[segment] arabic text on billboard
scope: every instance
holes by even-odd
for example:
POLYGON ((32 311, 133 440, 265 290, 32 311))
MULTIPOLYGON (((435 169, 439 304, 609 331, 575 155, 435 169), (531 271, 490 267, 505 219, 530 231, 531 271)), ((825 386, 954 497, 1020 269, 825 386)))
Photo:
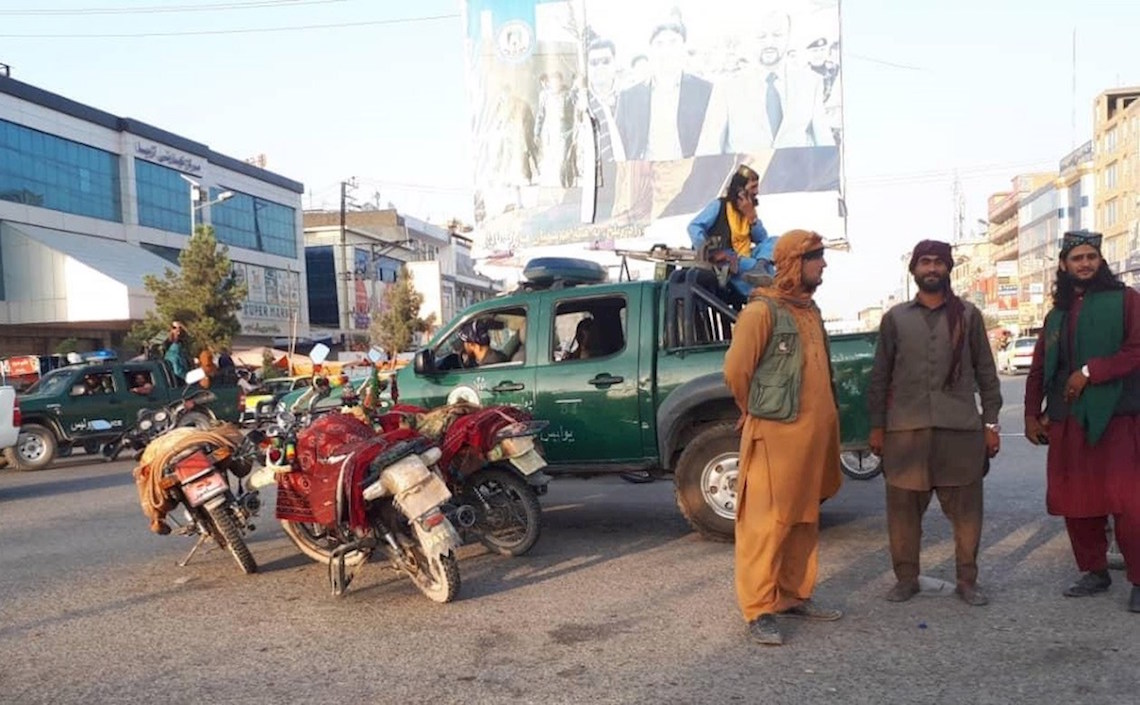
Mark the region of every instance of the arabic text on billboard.
POLYGON ((685 222, 720 195, 737 165, 747 163, 761 175, 759 213, 771 232, 800 225, 839 235, 844 222, 841 198, 842 86, 838 0, 759 1, 745 4, 723 0, 575 0, 466 0, 467 50, 475 161, 476 217, 489 247, 510 247, 638 237, 649 223, 674 217, 685 222))

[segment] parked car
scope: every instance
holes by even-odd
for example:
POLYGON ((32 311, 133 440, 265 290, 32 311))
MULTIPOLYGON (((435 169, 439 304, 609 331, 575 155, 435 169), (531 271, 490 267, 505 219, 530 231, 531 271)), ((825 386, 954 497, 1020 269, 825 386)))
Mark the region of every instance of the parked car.
POLYGON ((312 377, 307 376, 298 376, 274 378, 262 381, 259 389, 245 396, 240 420, 243 425, 251 424, 256 422, 256 412, 258 405, 268 401, 277 402, 284 396, 294 391, 307 389, 312 383, 312 377))
POLYGON ((1006 372, 1012 374, 1028 373, 1031 364, 1036 343, 1036 337, 1018 337, 1010 344, 1010 353, 1007 358, 1008 359, 1006 372))
MULTIPOLYGON (((738 410, 723 380, 723 362, 738 311, 719 297, 714 273, 700 268, 678 268, 666 280, 599 283, 557 279, 531 283, 512 294, 474 304, 441 329, 411 365, 396 373, 393 395, 397 402, 432 408, 459 398, 517 406, 550 423, 540 437, 551 474, 592 474, 640 471, 656 475, 673 474, 680 509, 697 532, 724 540, 733 536, 739 444, 738 410), (478 318, 489 332, 491 347, 509 362, 467 368, 459 338, 462 327, 478 318)), ((831 335, 830 344, 840 414, 844 469, 849 475, 868 477, 878 473, 877 458, 868 452, 869 420, 865 399, 878 333, 831 335)))
MULTIPOLYGON (((117 438, 134 423, 140 409, 166 405, 182 397, 186 382, 175 377, 169 365, 161 361, 120 362, 69 365, 47 373, 25 394, 18 397, 22 419, 19 436, 15 447, 6 451, 9 464, 24 470, 36 470, 46 467, 58 456, 67 456, 76 448, 96 453, 103 444, 117 438)), ((182 418, 182 425, 206 426, 214 415, 220 420, 234 421, 238 419, 242 393, 238 387, 215 383, 209 388, 216 398, 208 407, 187 412, 182 418)))

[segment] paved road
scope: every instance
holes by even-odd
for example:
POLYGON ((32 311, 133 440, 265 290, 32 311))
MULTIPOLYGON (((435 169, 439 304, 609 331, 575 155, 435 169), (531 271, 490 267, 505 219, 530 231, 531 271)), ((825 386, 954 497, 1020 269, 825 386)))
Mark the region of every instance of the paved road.
MULTIPOLYGON (((614 479, 556 481, 545 500, 545 534, 530 556, 508 560, 469 546, 463 550, 461 599, 449 605, 433 605, 392 572, 371 564, 342 599, 329 596, 324 569, 298 556, 271 518, 264 518, 250 545, 263 570, 249 578, 220 550, 205 554, 183 569, 173 565, 190 546, 187 538, 151 536, 137 505, 127 463, 89 464, 80 456, 40 473, 0 472, 0 703, 386 702, 507 702, 1102 703, 1135 702, 1140 660, 1140 616, 1124 611, 1127 587, 1121 573, 1108 596, 1073 601, 1059 595, 1074 571, 1061 521, 1043 514, 1043 455, 1018 437, 1022 379, 1005 380, 1009 437, 987 483, 987 513, 981 576, 993 600, 987 608, 970 608, 951 597, 923 596, 899 606, 881 599, 891 582, 882 509, 882 481, 850 482, 825 508, 819 598, 843 605, 849 616, 835 624, 787 623, 789 643, 779 650, 748 644, 732 594, 732 546, 701 541, 688 531, 673 503, 670 483, 633 486, 614 479)), ((934 507, 926 522, 924 574, 953 580, 953 550, 946 522, 934 507)))

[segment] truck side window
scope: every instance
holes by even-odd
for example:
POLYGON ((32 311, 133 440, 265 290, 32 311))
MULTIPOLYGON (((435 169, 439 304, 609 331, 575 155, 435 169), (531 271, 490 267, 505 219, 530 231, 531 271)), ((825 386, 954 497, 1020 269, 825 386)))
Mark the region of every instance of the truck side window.
POLYGON ((627 311, 626 300, 622 295, 560 301, 555 307, 554 339, 552 347, 552 361, 558 362, 599 358, 615 354, 623 350, 626 344, 627 311))
POLYGON ((113 375, 109 372, 94 372, 85 375, 82 379, 81 384, 84 391, 82 396, 91 396, 109 394, 113 394, 115 390, 113 375))
POLYGON ((525 361, 525 351, 527 324, 527 311, 524 306, 505 309, 481 312, 459 323, 434 350, 437 368, 441 370, 515 364, 525 361), (459 336, 469 322, 482 321, 480 328, 486 331, 488 339, 484 358, 481 363, 470 356, 459 336))

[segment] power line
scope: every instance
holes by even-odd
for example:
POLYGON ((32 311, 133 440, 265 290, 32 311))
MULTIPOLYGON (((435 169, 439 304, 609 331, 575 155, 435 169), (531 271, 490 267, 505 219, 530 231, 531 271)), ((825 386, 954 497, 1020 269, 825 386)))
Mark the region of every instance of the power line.
POLYGON ((60 8, 15 9, 0 10, 0 15, 9 16, 76 16, 168 13, 221 11, 226 10, 260 9, 267 8, 272 9, 347 1, 345 0, 248 0, 244 2, 226 2, 210 4, 143 6, 133 8, 119 7, 60 8))
POLYGON ((289 26, 282 27, 162 32, 124 33, 88 34, 61 33, 57 34, 0 34, 0 38, 18 39, 23 38, 50 39, 116 39, 158 37, 225 35, 295 31, 406 24, 460 18, 458 13, 440 15, 367 21, 289 26))
POLYGON ((925 72, 931 70, 924 67, 898 63, 875 58, 849 52, 844 52, 844 58, 850 58, 876 64, 904 70, 919 71, 925 72))

